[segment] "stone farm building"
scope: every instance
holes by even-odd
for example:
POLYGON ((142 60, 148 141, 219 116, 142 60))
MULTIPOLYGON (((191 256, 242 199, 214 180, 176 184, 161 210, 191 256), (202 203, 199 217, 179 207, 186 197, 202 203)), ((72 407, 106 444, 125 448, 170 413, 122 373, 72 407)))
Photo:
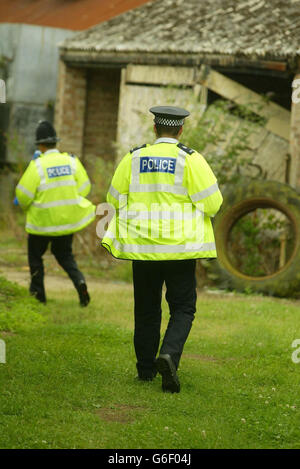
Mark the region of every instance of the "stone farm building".
POLYGON ((100 157, 113 160, 118 149, 122 152, 149 139, 152 117, 148 112, 149 106, 167 103, 191 108, 194 117, 205 108, 209 109, 218 96, 238 105, 253 102, 258 103, 257 112, 263 119, 263 125, 254 133, 249 151, 253 153, 253 160, 261 163, 269 178, 289 183, 300 190, 300 105, 291 101, 294 79, 300 78, 300 0, 205 0, 156 0, 66 39, 61 45, 55 121, 62 148, 75 153, 85 160, 100 157))

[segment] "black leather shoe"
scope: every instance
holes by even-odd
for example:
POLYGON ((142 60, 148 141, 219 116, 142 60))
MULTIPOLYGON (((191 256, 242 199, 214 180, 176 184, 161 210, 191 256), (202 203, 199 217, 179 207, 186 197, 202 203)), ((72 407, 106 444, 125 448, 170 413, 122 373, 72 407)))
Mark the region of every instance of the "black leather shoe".
POLYGON ((90 301, 90 297, 87 289, 87 285, 83 282, 78 286, 78 292, 80 300, 80 306, 84 307, 87 306, 90 301))
POLYGON ((153 381, 157 374, 157 371, 155 371, 150 374, 148 373, 139 373, 137 377, 138 380, 141 381, 153 381))
POLYGON ((169 354, 160 354, 157 360, 157 371, 161 374, 162 378, 162 389, 164 392, 179 393, 180 391, 180 383, 176 372, 176 368, 169 354))
POLYGON ((147 376, 149 377, 143 376, 141 376, 137 375, 136 378, 139 381, 148 382, 153 381, 154 377, 152 376, 147 376))
POLYGON ((41 303, 45 304, 47 303, 45 295, 41 294, 39 294, 36 292, 30 291, 30 295, 34 297, 41 303))

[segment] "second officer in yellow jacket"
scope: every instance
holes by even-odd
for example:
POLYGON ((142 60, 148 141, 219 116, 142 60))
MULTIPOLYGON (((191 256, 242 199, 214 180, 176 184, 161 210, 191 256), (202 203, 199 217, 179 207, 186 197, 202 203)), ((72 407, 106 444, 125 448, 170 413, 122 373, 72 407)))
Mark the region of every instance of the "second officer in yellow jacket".
POLYGON ((211 219, 218 211, 222 202, 222 196, 219 190, 216 178, 202 155, 180 143, 179 138, 182 132, 184 120, 189 114, 185 109, 159 106, 149 109, 154 115, 156 142, 151 145, 147 144, 132 150, 122 159, 115 173, 106 199, 115 208, 115 213, 102 240, 102 245, 116 258, 133 260, 133 272, 135 311, 135 327, 134 338, 138 375, 141 380, 152 380, 158 370, 162 375, 162 387, 164 391, 180 392, 180 383, 176 372, 185 342, 190 331, 196 308, 195 259, 200 258, 213 258, 217 255, 211 219), (164 281, 167 289, 166 296, 170 311, 170 318, 157 361, 156 356, 159 347, 160 337, 162 288, 164 281))
POLYGON ((16 188, 17 199, 22 209, 26 211, 26 230, 28 234, 28 255, 31 277, 30 291, 40 302, 46 302, 46 297, 44 285, 44 271, 42 257, 50 242, 52 252, 60 264, 70 277, 79 295, 81 305, 86 306, 90 300, 84 276, 78 268, 72 252, 72 241, 74 233, 84 228, 95 219, 95 207, 89 200, 85 198, 90 191, 91 185, 86 171, 78 158, 67 153, 61 153, 56 147, 57 138, 55 130, 49 122, 41 121, 36 130, 36 143, 41 153, 39 157, 31 161, 16 188))

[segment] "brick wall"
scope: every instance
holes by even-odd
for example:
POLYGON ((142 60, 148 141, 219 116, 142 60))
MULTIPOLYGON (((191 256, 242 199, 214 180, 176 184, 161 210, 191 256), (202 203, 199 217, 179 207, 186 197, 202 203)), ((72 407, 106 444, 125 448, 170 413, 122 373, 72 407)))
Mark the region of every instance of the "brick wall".
POLYGON ((84 129, 86 102, 86 69, 76 68, 67 66, 64 62, 60 61, 59 68, 59 74, 55 112, 55 125, 57 133, 61 140, 58 147, 62 151, 67 151, 75 154, 82 158, 84 129))
POLYGON ((107 160, 115 157, 115 144, 117 137, 117 129, 120 82, 120 70, 116 69, 89 69, 87 76, 87 94, 83 153, 85 158, 90 160, 95 157, 101 157, 107 160))
POLYGON ((59 69, 59 74, 55 112, 55 124, 57 132, 61 140, 59 146, 60 150, 71 152, 82 158, 91 160, 95 157, 101 157, 105 159, 112 159, 115 155, 115 144, 117 137, 117 129, 119 98, 120 78, 120 69, 90 69, 70 67, 60 60, 59 69))

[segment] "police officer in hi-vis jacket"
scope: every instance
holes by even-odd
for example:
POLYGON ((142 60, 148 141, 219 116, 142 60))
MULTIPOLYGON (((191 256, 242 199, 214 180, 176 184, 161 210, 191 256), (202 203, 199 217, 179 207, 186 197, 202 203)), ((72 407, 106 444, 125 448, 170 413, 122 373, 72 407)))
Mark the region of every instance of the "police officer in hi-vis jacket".
POLYGON ((72 252, 72 241, 74 233, 84 228, 95 219, 95 206, 86 197, 90 191, 91 185, 85 169, 78 158, 67 153, 61 153, 56 147, 57 138, 55 130, 49 121, 40 121, 36 130, 36 144, 41 153, 30 162, 16 188, 17 201, 26 214, 26 224, 25 228, 28 233, 28 257, 31 277, 30 292, 41 302, 46 303, 46 296, 44 286, 44 271, 42 258, 50 242, 52 252, 58 262, 67 273, 72 281, 78 293, 81 306, 86 306, 90 300, 84 276, 79 270, 72 252))
POLYGON ((102 245, 116 258, 133 260, 134 304, 135 325, 134 338, 138 375, 140 380, 153 380, 158 371, 162 377, 162 390, 172 392, 180 392, 180 386, 177 370, 184 345, 190 332, 196 309, 196 292, 195 269, 197 258, 216 258, 216 249, 211 219, 218 211, 222 202, 222 196, 219 190, 216 178, 203 156, 179 142, 185 118, 189 115, 188 111, 176 107, 160 106, 149 109, 154 115, 154 128, 157 139, 153 144, 146 144, 132 150, 121 160, 113 177, 106 200, 115 207, 115 213, 102 240, 102 245), (160 339, 162 286, 165 282, 166 288, 166 299, 169 305, 170 317, 157 360, 160 339))

